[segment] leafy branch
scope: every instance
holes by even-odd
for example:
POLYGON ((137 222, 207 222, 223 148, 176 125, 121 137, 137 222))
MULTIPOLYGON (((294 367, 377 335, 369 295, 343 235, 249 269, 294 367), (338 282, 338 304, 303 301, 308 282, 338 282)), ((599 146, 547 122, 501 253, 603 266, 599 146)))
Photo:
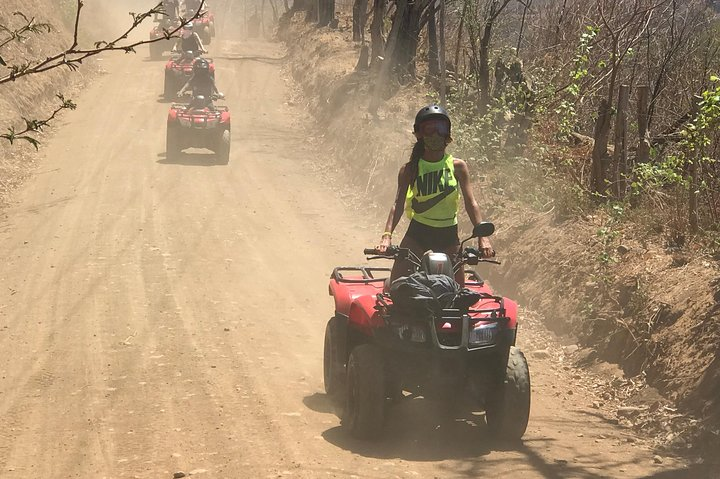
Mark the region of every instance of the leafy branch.
POLYGON ((8 128, 8 133, 0 134, 0 138, 6 140, 11 144, 18 140, 22 140, 32 144, 37 150, 39 146, 39 141, 28 134, 41 132, 43 128, 49 124, 61 111, 66 109, 75 110, 77 106, 72 100, 66 99, 62 94, 58 94, 57 97, 61 103, 52 113, 48 118, 41 120, 28 119, 23 117, 25 123, 25 127, 22 131, 17 131, 12 126, 8 128))
MULTIPOLYGON (((61 67, 66 67, 71 71, 77 71, 85 60, 105 52, 120 51, 127 53, 136 53, 136 47, 177 37, 177 33, 189 23, 204 15, 205 0, 201 1, 199 8, 189 18, 181 18, 179 23, 170 28, 163 28, 163 35, 157 38, 137 41, 128 41, 129 36, 150 17, 166 14, 162 2, 142 13, 129 13, 132 18, 130 26, 120 35, 109 41, 96 41, 91 48, 80 48, 79 36, 81 24, 81 15, 84 4, 84 0, 77 0, 76 12, 73 30, 73 37, 71 46, 42 60, 28 60, 22 63, 9 64, 0 53, 0 67, 10 71, 0 73, 0 85, 15 81, 22 77, 40 74, 61 67)), ((50 34, 54 29, 49 23, 39 22, 21 12, 14 12, 13 16, 21 18, 23 23, 15 29, 0 24, 0 52, 11 43, 23 43, 33 35, 50 34)), ((12 144, 18 140, 28 141, 37 149, 39 142, 29 134, 39 132, 63 110, 76 108, 76 104, 59 94, 60 104, 47 118, 39 120, 23 118, 26 127, 18 131, 13 127, 8 127, 8 133, 0 134, 0 138, 12 144)))

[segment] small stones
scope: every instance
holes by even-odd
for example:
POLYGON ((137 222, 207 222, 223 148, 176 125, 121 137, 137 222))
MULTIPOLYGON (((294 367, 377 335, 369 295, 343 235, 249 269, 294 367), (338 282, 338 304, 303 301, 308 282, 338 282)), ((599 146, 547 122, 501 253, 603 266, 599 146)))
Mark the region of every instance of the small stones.
POLYGON ((618 407, 617 412, 618 417, 630 417, 638 415, 642 412, 647 411, 647 407, 623 406, 622 407, 618 407))
POLYGON ((567 354, 569 355, 574 353, 578 351, 579 347, 576 345, 568 345, 563 347, 563 351, 567 354))
POLYGON ((541 350, 537 350, 532 352, 532 356, 536 359, 548 359, 551 357, 550 352, 549 350, 545 349, 541 350))
POLYGON ((178 471, 173 474, 173 478, 176 479, 178 479, 186 477, 186 473, 182 472, 183 471, 178 471))
POLYGON ((653 458, 653 463, 656 464, 662 464, 664 461, 662 457, 658 455, 655 455, 653 458))

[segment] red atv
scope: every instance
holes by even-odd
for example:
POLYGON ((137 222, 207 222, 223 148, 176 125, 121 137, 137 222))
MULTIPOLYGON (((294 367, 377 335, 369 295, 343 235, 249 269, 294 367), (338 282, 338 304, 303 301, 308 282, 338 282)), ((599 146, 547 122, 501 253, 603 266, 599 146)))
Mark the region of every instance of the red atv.
MULTIPOLYGON (((201 52, 193 51, 186 51, 178 55, 172 56, 165 65, 164 86, 163 95, 166 100, 171 100, 177 98, 177 93, 191 77, 193 72, 193 65, 196 60, 200 58, 201 52)), ((209 64, 210 75, 215 78, 215 66, 212 58, 206 58, 209 64)))
POLYGON ((176 40, 175 38, 169 38, 162 40, 158 40, 156 39, 166 38, 166 31, 169 32, 180 26, 178 24, 166 18, 161 20, 156 19, 157 24, 151 31, 149 36, 150 40, 156 40, 155 42, 149 43, 149 52, 151 60, 158 60, 162 59, 163 53, 172 50, 175 44, 176 40))
POLYGON ((218 97, 207 99, 201 95, 193 98, 189 104, 173 104, 169 111, 167 123, 167 144, 166 151, 168 160, 173 161, 178 159, 183 149, 194 147, 212 150, 221 163, 228 164, 230 157, 231 129, 231 116, 227 106, 218 106, 214 102, 218 97))
MULTIPOLYGON (((212 40, 215 36, 215 18, 213 13, 208 10, 203 10, 193 21, 194 29, 199 35, 204 45, 210 45, 212 40)), ((192 18, 196 15, 196 11, 192 9, 189 9, 186 14, 187 18, 192 18)))
MULTIPOLYGON (((339 412, 342 427, 355 437, 370 438, 380 435, 390 405, 409 395, 454 401, 459 397, 471 398, 473 409, 484 410, 489 433, 499 438, 517 440, 522 437, 528 424, 530 405, 530 380, 527 362, 521 350, 515 347, 517 324, 517 305, 514 301, 494 294, 474 271, 467 269, 465 290, 452 279, 457 268, 484 262, 500 264, 495 260, 481 259, 478 249, 462 248, 454 263, 443 253, 426 252, 421 259, 407 249, 392 246, 384 254, 372 248, 364 251, 372 258, 406 259, 415 266, 417 273, 393 282, 388 295, 386 284, 389 268, 361 267, 338 267, 333 270, 328 290, 335 302, 335 315, 327 322, 324 345, 324 387, 339 412), (429 295, 413 286, 412 278, 431 281, 450 289, 439 293, 435 283, 429 295)), ((494 231, 493 223, 481 223, 474 228, 472 237, 490 236, 494 231)))

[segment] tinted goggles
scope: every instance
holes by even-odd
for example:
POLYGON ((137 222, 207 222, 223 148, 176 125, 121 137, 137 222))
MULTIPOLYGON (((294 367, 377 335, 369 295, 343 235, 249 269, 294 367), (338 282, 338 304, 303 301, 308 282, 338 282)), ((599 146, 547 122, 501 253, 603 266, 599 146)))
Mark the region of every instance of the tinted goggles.
POLYGON ((430 136, 435 133, 441 136, 449 137, 449 133, 450 125, 446 120, 442 119, 432 119, 422 122, 418 127, 419 133, 423 136, 430 136))

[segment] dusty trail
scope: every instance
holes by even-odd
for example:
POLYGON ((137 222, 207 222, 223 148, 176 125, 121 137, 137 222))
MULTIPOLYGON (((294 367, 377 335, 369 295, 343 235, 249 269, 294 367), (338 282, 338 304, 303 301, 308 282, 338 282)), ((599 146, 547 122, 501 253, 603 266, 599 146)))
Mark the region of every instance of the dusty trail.
POLYGON ((327 296, 327 276, 333 265, 359 262, 361 248, 375 239, 377 218, 360 218, 351 205, 342 204, 313 163, 319 158, 296 125, 297 113, 287 106, 278 44, 241 42, 228 35, 211 46, 218 65, 218 80, 234 115, 232 155, 229 166, 214 165, 206 153, 186 154, 179 163, 168 163, 163 154, 167 104, 158 102, 163 64, 146 60, 143 54, 106 60, 108 72, 79 98, 81 109, 66 115, 59 134, 46 145, 44 168, 21 192, 0 227, 0 369, 0 478, 170 477, 179 470, 209 477, 524 477, 642 477, 673 469, 671 465, 652 466, 652 453, 626 442, 624 432, 589 414, 582 393, 561 407, 552 387, 567 387, 547 363, 531 359, 535 395, 530 427, 523 446, 499 450, 484 440, 482 428, 444 416, 419 400, 399 407, 390 421, 387 438, 375 445, 346 439, 322 392, 322 333, 333 306, 327 296))

